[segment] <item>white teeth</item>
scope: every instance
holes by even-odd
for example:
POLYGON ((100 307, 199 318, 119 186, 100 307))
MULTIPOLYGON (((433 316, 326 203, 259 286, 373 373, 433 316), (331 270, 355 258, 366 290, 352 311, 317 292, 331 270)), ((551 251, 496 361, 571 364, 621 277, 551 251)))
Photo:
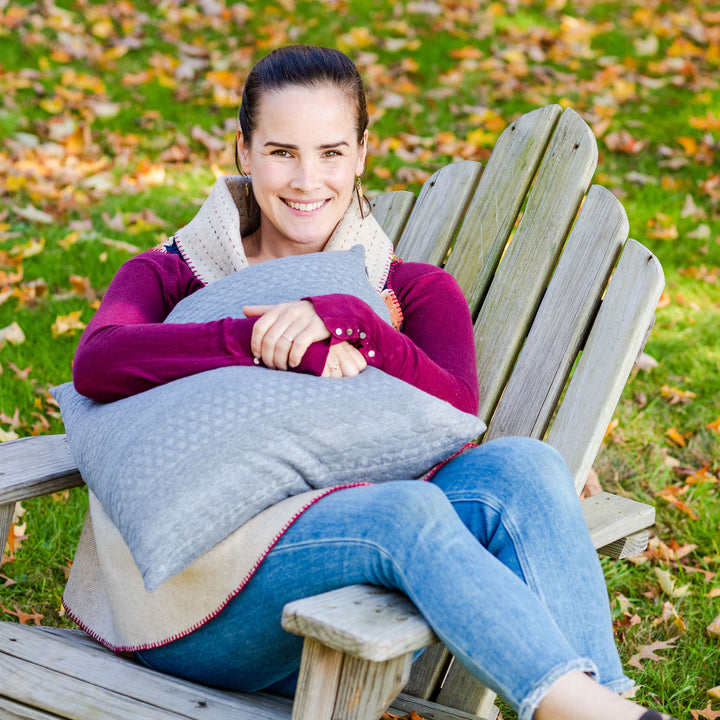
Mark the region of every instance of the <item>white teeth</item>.
POLYGON ((313 203, 301 203, 288 200, 285 200, 286 204, 292 208, 299 211, 308 212, 318 209, 323 205, 324 205, 324 201, 317 202, 313 203))

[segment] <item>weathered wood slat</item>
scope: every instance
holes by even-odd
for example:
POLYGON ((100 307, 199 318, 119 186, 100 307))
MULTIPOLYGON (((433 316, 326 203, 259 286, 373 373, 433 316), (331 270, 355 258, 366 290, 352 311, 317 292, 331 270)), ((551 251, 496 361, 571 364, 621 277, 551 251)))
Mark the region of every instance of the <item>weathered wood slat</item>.
POLYGON ((0 444, 0 505, 53 492, 84 484, 72 458, 65 434, 21 438, 0 444))
POLYGON ((129 717, 152 720, 159 718, 190 718, 198 720, 225 720, 228 716, 240 720, 287 720, 290 716, 290 704, 287 700, 260 694, 230 694, 158 673, 101 649, 98 653, 75 642, 71 636, 60 638, 34 628, 0 621, 0 695, 6 695, 20 702, 57 713, 63 717, 79 719, 97 717, 122 720, 129 717))
POLYGON ((371 201, 373 215, 391 241, 396 245, 404 229, 416 200, 414 193, 407 191, 396 191, 381 195, 371 201))
POLYGON ((654 311, 664 286, 664 276, 659 262, 646 248, 633 240, 628 240, 609 285, 596 319, 555 419, 546 438, 563 456, 574 475, 578 492, 582 488, 604 436, 633 365, 654 317, 654 311))
POLYGON ((486 717, 480 718, 476 715, 453 709, 428 700, 421 699, 402 693, 395 700, 391 705, 389 712, 399 715, 410 714, 413 710, 419 715, 427 720, 494 720, 497 716, 497 708, 486 717))
POLYGON ((436 700, 438 704, 467 712, 481 718, 491 718, 497 715, 498 709, 495 705, 496 693, 488 688, 479 681, 455 658, 450 667, 447 678, 436 700))
POLYGON ((432 175, 423 185, 412 213, 403 233, 397 245, 397 254, 405 260, 443 265, 450 245, 461 223, 468 205, 482 173, 482 167, 478 162, 460 161, 444 167, 432 175))
POLYGON ((0 696, 0 717, 4 720, 63 720, 57 715, 49 713, 14 702, 4 697, 0 696))
POLYGON ((404 691, 408 695, 428 700, 435 699, 452 660, 452 655, 443 644, 438 643, 425 649, 419 658, 415 660, 411 669, 411 675, 404 691))
POLYGON ((472 199, 445 268, 455 276, 464 292, 473 316, 475 316, 515 224, 521 208, 561 112, 560 105, 549 105, 526 114, 514 121, 499 137, 472 199))
POLYGON ((99 686, 83 682, 57 671, 27 661, 8 657, 5 653, 0 653, 0 694, 8 694, 26 704, 37 707, 42 710, 51 709, 69 720, 81 720, 85 718, 102 717, 108 720, 122 720, 131 717, 141 720, 185 720, 191 716, 182 715, 153 706, 139 703, 134 699, 123 696, 99 686))
POLYGON ((405 595, 369 585, 354 585, 287 604, 283 610, 282 625, 284 629, 295 634, 310 637, 327 646, 363 659, 379 662, 425 647, 439 641, 417 609, 405 595))
POLYGON ((488 423, 532 321, 569 230, 589 184, 597 162, 597 146, 590 130, 577 114, 568 109, 562 115, 540 167, 521 220, 501 262, 478 315, 475 328, 480 394, 480 417, 488 423))
POLYGON ((600 304, 600 299, 627 237, 628 221, 624 208, 613 194, 601 187, 594 186, 588 195, 568 240, 534 320, 527 338, 487 430, 483 440, 512 435, 543 438, 579 350, 600 304))

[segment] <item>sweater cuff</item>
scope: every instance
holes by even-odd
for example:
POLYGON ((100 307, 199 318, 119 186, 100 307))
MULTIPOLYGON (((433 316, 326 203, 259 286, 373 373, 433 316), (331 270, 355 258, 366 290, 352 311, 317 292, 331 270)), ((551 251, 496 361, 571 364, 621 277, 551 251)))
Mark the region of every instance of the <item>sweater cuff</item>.
POLYGON ((325 366, 330 347, 330 340, 325 340, 312 343, 307 350, 298 366, 293 371, 320 376, 325 366))
POLYGON ((311 301, 317 313, 330 333, 329 345, 335 345, 347 341, 359 350, 365 358, 369 365, 379 368, 382 364, 381 354, 377 345, 378 336, 377 325, 384 323, 366 303, 352 295, 340 294, 302 298, 311 301))
MULTIPOLYGON (((244 365, 256 364, 251 351, 251 340, 253 327, 259 318, 244 319, 228 319, 227 322, 231 323, 231 330, 227 336, 230 340, 229 347, 236 360, 237 364, 244 365)), ((292 371, 320 376, 325 366, 330 346, 330 340, 324 340, 313 343, 307 350, 298 366, 290 370, 292 371)))

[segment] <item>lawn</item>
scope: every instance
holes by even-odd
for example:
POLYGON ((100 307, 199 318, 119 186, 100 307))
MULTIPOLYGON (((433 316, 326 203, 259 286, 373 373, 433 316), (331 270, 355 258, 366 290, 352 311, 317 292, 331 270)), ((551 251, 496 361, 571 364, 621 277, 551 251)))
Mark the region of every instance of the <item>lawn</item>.
MULTIPOLYGON (((629 215, 631 234, 658 255, 666 272, 666 288, 645 353, 656 362, 633 372, 595 466, 602 488, 655 504, 659 515, 648 552, 629 561, 603 561, 622 655, 639 686, 638 698, 682 718, 720 718, 720 640, 705 630, 720 613, 720 504, 717 499, 720 465, 720 9, 701 2, 517 0, 505 3, 474 0, 321 0, 109 2, 0 2, 0 442, 25 435, 62 431, 62 421, 47 388, 69 380, 76 343, 119 265, 137 252, 152 247, 190 219, 218 175, 233 172, 235 113, 243 80, 255 60, 277 45, 300 42, 338 46, 356 61, 368 83, 371 116, 370 159, 363 184, 369 196, 390 189, 415 189, 437 168, 456 159, 486 160, 499 133, 521 113, 551 102, 575 108, 593 128, 601 152, 595 180, 618 193, 629 215)), ((60 599, 87 503, 86 492, 77 490, 24 503, 0 572, 0 619, 66 625, 60 599)))

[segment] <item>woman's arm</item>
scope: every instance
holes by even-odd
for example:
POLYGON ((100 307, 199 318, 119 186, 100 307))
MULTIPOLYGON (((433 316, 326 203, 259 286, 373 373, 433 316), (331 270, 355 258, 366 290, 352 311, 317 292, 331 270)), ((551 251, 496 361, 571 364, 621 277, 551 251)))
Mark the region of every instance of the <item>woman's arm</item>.
MULTIPOLYGON (((100 307, 84 332, 77 349, 73 365, 73 379, 78 392, 100 402, 109 402, 191 374, 229 365, 252 365, 254 361, 250 346, 252 330, 257 318, 226 319, 204 323, 164 324, 164 320, 178 301, 203 287, 178 255, 147 251, 126 262, 117 273, 104 297, 100 307)), ((317 343, 308 350, 297 370, 320 375, 328 352, 327 344, 317 343)))
POLYGON ((310 298, 330 332, 334 342, 346 340, 357 346, 369 364, 405 381, 470 413, 477 413, 479 399, 473 331, 469 310, 463 294, 452 275, 434 266, 417 263, 402 263, 393 271, 392 284, 404 315, 402 332, 396 330, 378 317, 364 302, 347 295, 333 295, 310 298))

